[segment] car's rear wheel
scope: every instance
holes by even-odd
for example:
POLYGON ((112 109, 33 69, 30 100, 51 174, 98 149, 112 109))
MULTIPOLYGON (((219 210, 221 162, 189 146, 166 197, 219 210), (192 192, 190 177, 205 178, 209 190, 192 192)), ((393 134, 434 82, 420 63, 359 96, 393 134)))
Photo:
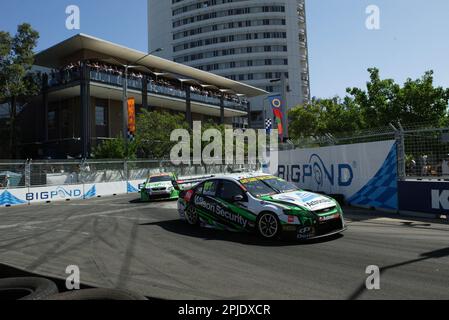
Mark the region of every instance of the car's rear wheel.
POLYGON ((195 207, 193 205, 189 205, 186 209, 185 214, 186 221, 191 225, 198 225, 199 221, 199 217, 195 207))
POLYGON ((268 212, 264 212, 259 215, 257 222, 257 230, 260 236, 261 236, 266 239, 272 239, 277 237, 280 233, 281 228, 279 220, 275 214, 268 212))

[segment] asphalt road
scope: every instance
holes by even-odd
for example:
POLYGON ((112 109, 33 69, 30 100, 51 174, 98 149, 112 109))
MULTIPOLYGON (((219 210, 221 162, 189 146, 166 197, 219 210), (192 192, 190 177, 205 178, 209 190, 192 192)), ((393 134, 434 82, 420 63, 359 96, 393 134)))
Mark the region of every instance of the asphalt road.
POLYGON ((84 201, 8 208, 0 208, 0 264, 33 273, 64 279, 67 265, 76 265, 80 267, 82 283, 95 286, 130 289, 155 298, 184 299, 449 299, 449 224, 396 219, 374 212, 346 208, 349 230, 340 237, 308 243, 298 243, 260 240, 256 235, 230 233, 191 227, 179 220, 175 208, 177 202, 138 203, 133 195, 84 201), (380 290, 365 290, 366 268, 369 264, 381 267, 380 290))

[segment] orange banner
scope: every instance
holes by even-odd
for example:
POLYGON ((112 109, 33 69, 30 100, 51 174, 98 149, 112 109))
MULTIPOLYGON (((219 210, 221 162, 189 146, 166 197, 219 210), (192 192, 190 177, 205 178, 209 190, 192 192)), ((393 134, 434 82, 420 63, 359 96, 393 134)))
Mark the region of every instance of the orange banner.
POLYGON ((128 101, 128 132, 134 135, 136 131, 136 122, 135 103, 135 99, 133 98, 129 98, 128 101))

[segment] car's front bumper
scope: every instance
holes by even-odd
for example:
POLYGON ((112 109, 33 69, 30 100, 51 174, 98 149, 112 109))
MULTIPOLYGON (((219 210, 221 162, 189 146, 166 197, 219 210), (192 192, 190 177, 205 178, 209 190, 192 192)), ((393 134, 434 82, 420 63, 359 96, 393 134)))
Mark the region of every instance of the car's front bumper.
POLYGON ((143 201, 159 200, 168 199, 178 199, 180 193, 176 190, 168 191, 161 191, 153 192, 147 189, 142 189, 140 193, 142 202, 143 201))
POLYGON ((338 234, 344 232, 347 228, 343 216, 341 216, 337 219, 331 220, 323 222, 316 221, 313 225, 283 225, 283 235, 289 239, 306 240, 310 240, 322 238, 327 237, 338 234))

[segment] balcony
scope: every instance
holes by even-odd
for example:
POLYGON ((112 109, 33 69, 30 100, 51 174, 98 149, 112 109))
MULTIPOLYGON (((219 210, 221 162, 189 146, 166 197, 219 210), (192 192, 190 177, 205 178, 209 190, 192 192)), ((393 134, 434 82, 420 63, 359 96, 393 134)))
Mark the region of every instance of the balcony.
MULTIPOLYGON (((167 82, 161 81, 149 80, 147 88, 149 94, 186 100, 186 91, 179 87, 172 85, 167 82)), ((76 70, 71 71, 67 70, 62 72, 49 74, 48 87, 51 89, 55 89, 75 83, 80 81, 80 72, 76 70)), ((115 87, 121 90, 123 86, 123 77, 120 75, 108 72, 90 70, 90 78, 91 82, 100 83, 115 87)), ((195 91, 190 94, 191 101, 220 107, 221 103, 220 98, 207 91, 203 91, 207 94, 202 94, 195 91)), ((247 102, 235 96, 229 95, 228 99, 224 99, 224 104, 225 108, 246 112, 248 108, 247 102)), ((131 90, 142 91, 143 87, 143 78, 129 76, 128 81, 128 88, 131 90)))

